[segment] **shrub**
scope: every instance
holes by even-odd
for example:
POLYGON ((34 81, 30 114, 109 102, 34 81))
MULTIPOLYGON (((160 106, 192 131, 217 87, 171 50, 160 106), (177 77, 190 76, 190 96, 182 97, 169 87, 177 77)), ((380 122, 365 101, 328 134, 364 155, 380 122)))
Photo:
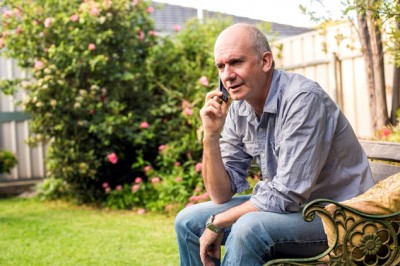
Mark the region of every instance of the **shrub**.
POLYGON ((393 126, 388 126, 384 127, 376 132, 375 137, 377 140, 393 142, 400 142, 400 108, 396 113, 396 117, 398 118, 398 122, 397 125, 393 126))
MULTIPOLYGON (((118 204, 129 202, 126 207, 133 206, 172 213, 186 205, 209 200, 208 195, 205 191, 201 176, 202 144, 202 130, 199 112, 204 102, 204 98, 207 92, 216 88, 218 74, 214 62, 213 47, 218 33, 233 22, 229 19, 209 19, 201 23, 196 20, 189 21, 184 29, 170 38, 161 39, 151 50, 146 62, 146 70, 149 89, 152 93, 155 105, 148 114, 153 122, 152 128, 144 129, 152 132, 158 136, 158 146, 148 147, 157 151, 157 156, 150 161, 140 157, 134 165, 134 169, 143 170, 140 186, 136 185, 133 195, 124 195, 132 193, 130 186, 118 191, 112 190, 107 198, 108 206, 117 206, 116 199, 119 199, 118 204), (148 194, 153 194, 150 200, 148 194), (131 203, 135 201, 136 205, 131 203)), ((252 168, 249 173, 251 177, 259 170, 252 168)))
POLYGON ((6 173, 10 173, 11 169, 15 167, 17 165, 18 161, 15 155, 12 153, 8 151, 4 150, 0 150, 0 174, 6 173))
POLYGON ((33 79, 2 82, 4 92, 11 93, 18 84, 30 94, 22 104, 32 116, 30 143, 49 142, 47 163, 48 179, 40 189, 40 195, 45 199, 63 196, 71 196, 80 202, 97 202, 111 208, 130 208, 172 212, 186 205, 208 200, 208 196, 203 187, 201 176, 202 142, 202 131, 199 111, 202 106, 206 92, 215 88, 217 84, 217 71, 214 65, 213 47, 217 34, 231 22, 230 20, 207 20, 203 23, 193 20, 172 37, 160 37, 152 30, 153 24, 148 15, 153 9, 148 7, 144 1, 111 0, 97 1, 70 1, 40 0, 36 1, 4 0, 0 5, 7 7, 1 19, 2 35, 0 45, 4 46, 2 52, 18 60, 20 66, 32 71, 33 79))
MULTIPOLYGON (((3 13, 0 19, 0 48, 2 53, 17 60, 20 66, 32 73, 32 78, 19 82, 20 86, 27 91, 28 96, 22 104, 32 117, 30 127, 32 134, 29 141, 33 145, 39 142, 49 142, 49 149, 47 161, 48 177, 56 179, 60 178, 66 181, 78 201, 85 202, 100 201, 104 194, 100 184, 107 181, 111 186, 132 181, 131 165, 135 162, 136 152, 144 147, 147 140, 153 138, 149 133, 143 134, 139 126, 143 119, 143 110, 147 110, 151 104, 149 91, 144 88, 144 64, 150 46, 154 44, 156 37, 153 30, 153 23, 149 16, 150 10, 145 1, 112 0, 98 1, 40 0, 36 1, 14 0, 6 0, 0 2, 3 13), (114 154, 114 159, 110 160, 109 154, 114 154)), ((8 82, 3 91, 13 92, 9 88, 16 83, 8 82)))

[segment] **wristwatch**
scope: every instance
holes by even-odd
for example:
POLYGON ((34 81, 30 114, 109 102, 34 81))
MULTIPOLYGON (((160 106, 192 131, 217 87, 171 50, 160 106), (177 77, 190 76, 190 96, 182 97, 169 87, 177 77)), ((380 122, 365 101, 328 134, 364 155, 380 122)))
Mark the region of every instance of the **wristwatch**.
POLYGON ((212 231, 218 234, 219 233, 223 231, 223 228, 217 227, 217 226, 213 224, 214 218, 215 220, 215 215, 211 215, 207 221, 206 224, 206 228, 207 228, 212 231))

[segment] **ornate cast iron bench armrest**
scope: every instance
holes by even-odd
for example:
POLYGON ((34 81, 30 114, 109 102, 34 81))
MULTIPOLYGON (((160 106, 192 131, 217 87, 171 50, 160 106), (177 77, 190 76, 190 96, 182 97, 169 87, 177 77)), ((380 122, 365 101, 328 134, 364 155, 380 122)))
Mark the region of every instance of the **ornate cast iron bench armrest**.
POLYGON ((312 221, 316 214, 321 216, 325 221, 325 226, 329 226, 332 232, 328 249, 321 254, 310 258, 302 258, 276 259, 265 264, 265 266, 276 265, 377 265, 381 266, 386 265, 400 265, 400 249, 399 245, 400 237, 400 212, 384 215, 372 215, 363 213, 334 201, 326 199, 318 199, 307 204, 303 211, 303 216, 306 221, 312 221), (337 206, 333 213, 327 211, 324 206, 331 203, 337 206))

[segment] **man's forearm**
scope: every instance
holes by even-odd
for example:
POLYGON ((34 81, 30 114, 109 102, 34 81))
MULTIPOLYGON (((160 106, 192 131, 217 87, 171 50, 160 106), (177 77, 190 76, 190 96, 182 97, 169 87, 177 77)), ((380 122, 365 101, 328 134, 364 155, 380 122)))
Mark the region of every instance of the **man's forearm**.
POLYGON ((203 166, 202 171, 204 183, 207 190, 213 202, 218 203, 222 203, 230 200, 232 196, 230 179, 226 171, 222 161, 221 154, 219 146, 219 138, 203 138, 203 166))
POLYGON ((259 209, 251 203, 250 199, 249 201, 247 201, 242 204, 232 208, 222 213, 216 215, 213 223, 218 227, 223 228, 229 227, 233 225, 241 216, 247 213, 252 212, 259 211, 259 209))

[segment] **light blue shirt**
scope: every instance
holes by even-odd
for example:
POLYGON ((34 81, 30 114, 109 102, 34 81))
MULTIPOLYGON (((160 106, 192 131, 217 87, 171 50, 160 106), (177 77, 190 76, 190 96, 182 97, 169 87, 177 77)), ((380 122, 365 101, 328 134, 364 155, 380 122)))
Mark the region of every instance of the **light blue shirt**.
POLYGON ((237 194, 249 188, 247 180, 248 170, 254 159, 262 172, 262 180, 256 184, 250 201, 261 210, 281 213, 286 212, 298 212, 308 202, 317 198, 324 198, 341 201, 354 197, 362 193, 375 184, 369 166, 368 160, 350 124, 338 107, 329 96, 317 83, 297 74, 275 70, 272 82, 262 116, 258 120, 252 107, 245 101, 234 101, 230 107, 220 141, 221 153, 226 170, 231 179, 232 191, 237 194))

